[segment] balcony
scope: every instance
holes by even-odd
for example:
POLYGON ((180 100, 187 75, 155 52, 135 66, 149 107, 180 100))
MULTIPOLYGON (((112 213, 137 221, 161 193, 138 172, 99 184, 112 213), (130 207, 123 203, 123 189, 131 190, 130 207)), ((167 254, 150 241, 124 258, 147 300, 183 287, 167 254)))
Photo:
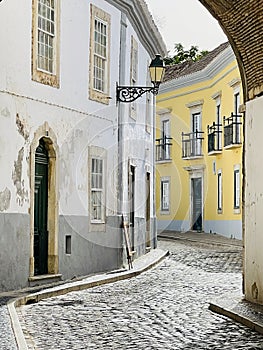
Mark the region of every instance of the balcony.
POLYGON ((241 127, 242 123, 241 120, 242 116, 240 115, 234 115, 232 112, 229 118, 224 117, 223 122, 224 120, 224 147, 228 149, 239 147, 241 146, 241 127))
POLYGON ((160 162, 161 161, 170 161, 171 159, 171 154, 172 138, 170 137, 163 137, 165 138, 156 139, 156 161, 160 162))
POLYGON ((213 123, 210 127, 209 124, 207 128, 208 138, 208 154, 211 155, 217 154, 222 152, 222 124, 216 124, 214 121, 213 123))
POLYGON ((200 131, 194 131, 196 132, 188 133, 182 133, 182 157, 183 159, 194 158, 199 158, 203 156, 202 147, 203 136, 204 132, 200 131))

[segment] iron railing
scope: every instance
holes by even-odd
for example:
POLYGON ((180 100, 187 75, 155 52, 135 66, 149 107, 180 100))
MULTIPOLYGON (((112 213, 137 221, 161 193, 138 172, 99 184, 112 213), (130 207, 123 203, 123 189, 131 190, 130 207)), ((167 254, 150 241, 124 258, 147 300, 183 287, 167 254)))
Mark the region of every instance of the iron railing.
POLYGON ((171 160, 171 154, 172 138, 170 137, 166 137, 162 138, 156 139, 156 161, 160 161, 171 160))
POLYGON ((241 143, 241 127, 242 123, 241 120, 242 116, 231 113, 231 116, 227 118, 225 117, 223 118, 224 124, 224 147, 230 146, 233 145, 240 145, 241 143))
POLYGON ((202 142, 204 138, 203 137, 204 132, 195 130, 197 131, 189 133, 182 133, 182 158, 188 158, 201 156, 203 155, 202 148, 202 142))
POLYGON ((214 152, 218 152, 222 151, 222 124, 216 124, 214 121, 213 123, 210 127, 209 124, 207 128, 208 138, 208 153, 214 152))

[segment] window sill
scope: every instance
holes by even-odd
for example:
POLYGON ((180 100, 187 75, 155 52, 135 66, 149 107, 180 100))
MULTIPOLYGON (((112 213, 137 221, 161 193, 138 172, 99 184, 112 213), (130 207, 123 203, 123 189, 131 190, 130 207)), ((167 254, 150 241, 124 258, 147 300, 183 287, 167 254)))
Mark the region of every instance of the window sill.
POLYGON ((234 214, 237 215, 241 213, 241 209, 239 208, 234 208, 233 211, 234 214))
POLYGON ((202 155, 198 155, 200 156, 194 156, 182 157, 183 160, 200 159, 201 159, 205 156, 202 155))
POLYGON ((163 211, 164 210, 160 211, 160 215, 170 215, 170 211, 171 210, 163 211))
POLYGON ((214 151, 208 152, 208 156, 219 155, 217 154, 222 154, 222 150, 217 150, 219 151, 214 151))
POLYGON ((172 163, 172 159, 166 159, 164 160, 156 160, 156 163, 159 164, 168 163, 172 163))
POLYGON ((237 148, 240 148, 242 145, 242 143, 237 143, 239 144, 231 144, 227 146, 224 146, 225 151, 226 150, 229 150, 237 148))

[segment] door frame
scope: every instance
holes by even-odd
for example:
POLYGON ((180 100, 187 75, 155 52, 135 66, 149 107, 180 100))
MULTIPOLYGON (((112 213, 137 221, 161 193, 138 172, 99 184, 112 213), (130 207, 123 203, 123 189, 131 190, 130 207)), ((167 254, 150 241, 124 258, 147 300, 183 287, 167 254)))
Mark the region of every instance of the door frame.
POLYGON ((193 230, 194 221, 193 204, 193 195, 192 180, 197 178, 201 178, 201 194, 202 208, 201 212, 202 218, 202 230, 204 226, 204 171, 202 170, 194 170, 189 173, 189 184, 190 192, 189 190, 190 196, 190 229, 193 230))
POLYGON ((48 274, 58 274, 59 269, 58 260, 58 175, 58 164, 57 160, 58 154, 58 147, 55 134, 46 121, 35 133, 30 148, 30 248, 29 271, 29 277, 34 277, 34 214, 35 180, 35 155, 40 139, 44 140, 46 148, 48 152, 49 161, 48 168, 48 202, 47 225, 47 229, 49 233, 48 246, 48 274))

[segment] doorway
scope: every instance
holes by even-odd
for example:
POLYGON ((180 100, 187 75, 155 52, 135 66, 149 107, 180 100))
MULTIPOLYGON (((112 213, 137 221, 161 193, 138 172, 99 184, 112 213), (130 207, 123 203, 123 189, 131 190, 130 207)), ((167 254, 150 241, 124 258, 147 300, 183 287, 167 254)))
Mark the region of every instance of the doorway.
POLYGON ((202 179, 203 178, 200 177, 196 178, 192 178, 191 180, 192 202, 192 229, 195 231, 201 232, 203 224, 202 213, 203 204, 202 203, 202 179))
POLYGON ((135 232, 134 233, 135 227, 135 166, 130 165, 129 169, 128 184, 128 192, 129 198, 128 196, 129 202, 129 233, 131 244, 131 250, 134 251, 135 249, 135 236, 134 238, 135 232))
POLYGON ((151 246, 150 237, 150 199, 151 195, 150 188, 150 174, 148 171, 146 174, 146 204, 145 202, 146 210, 146 238, 145 242, 146 244, 146 248, 151 246))
POLYGON ((42 275, 48 273, 48 232, 47 228, 48 222, 48 173, 49 161, 48 152, 46 148, 45 143, 43 139, 41 139, 35 153, 35 176, 34 199, 34 275, 42 275))

